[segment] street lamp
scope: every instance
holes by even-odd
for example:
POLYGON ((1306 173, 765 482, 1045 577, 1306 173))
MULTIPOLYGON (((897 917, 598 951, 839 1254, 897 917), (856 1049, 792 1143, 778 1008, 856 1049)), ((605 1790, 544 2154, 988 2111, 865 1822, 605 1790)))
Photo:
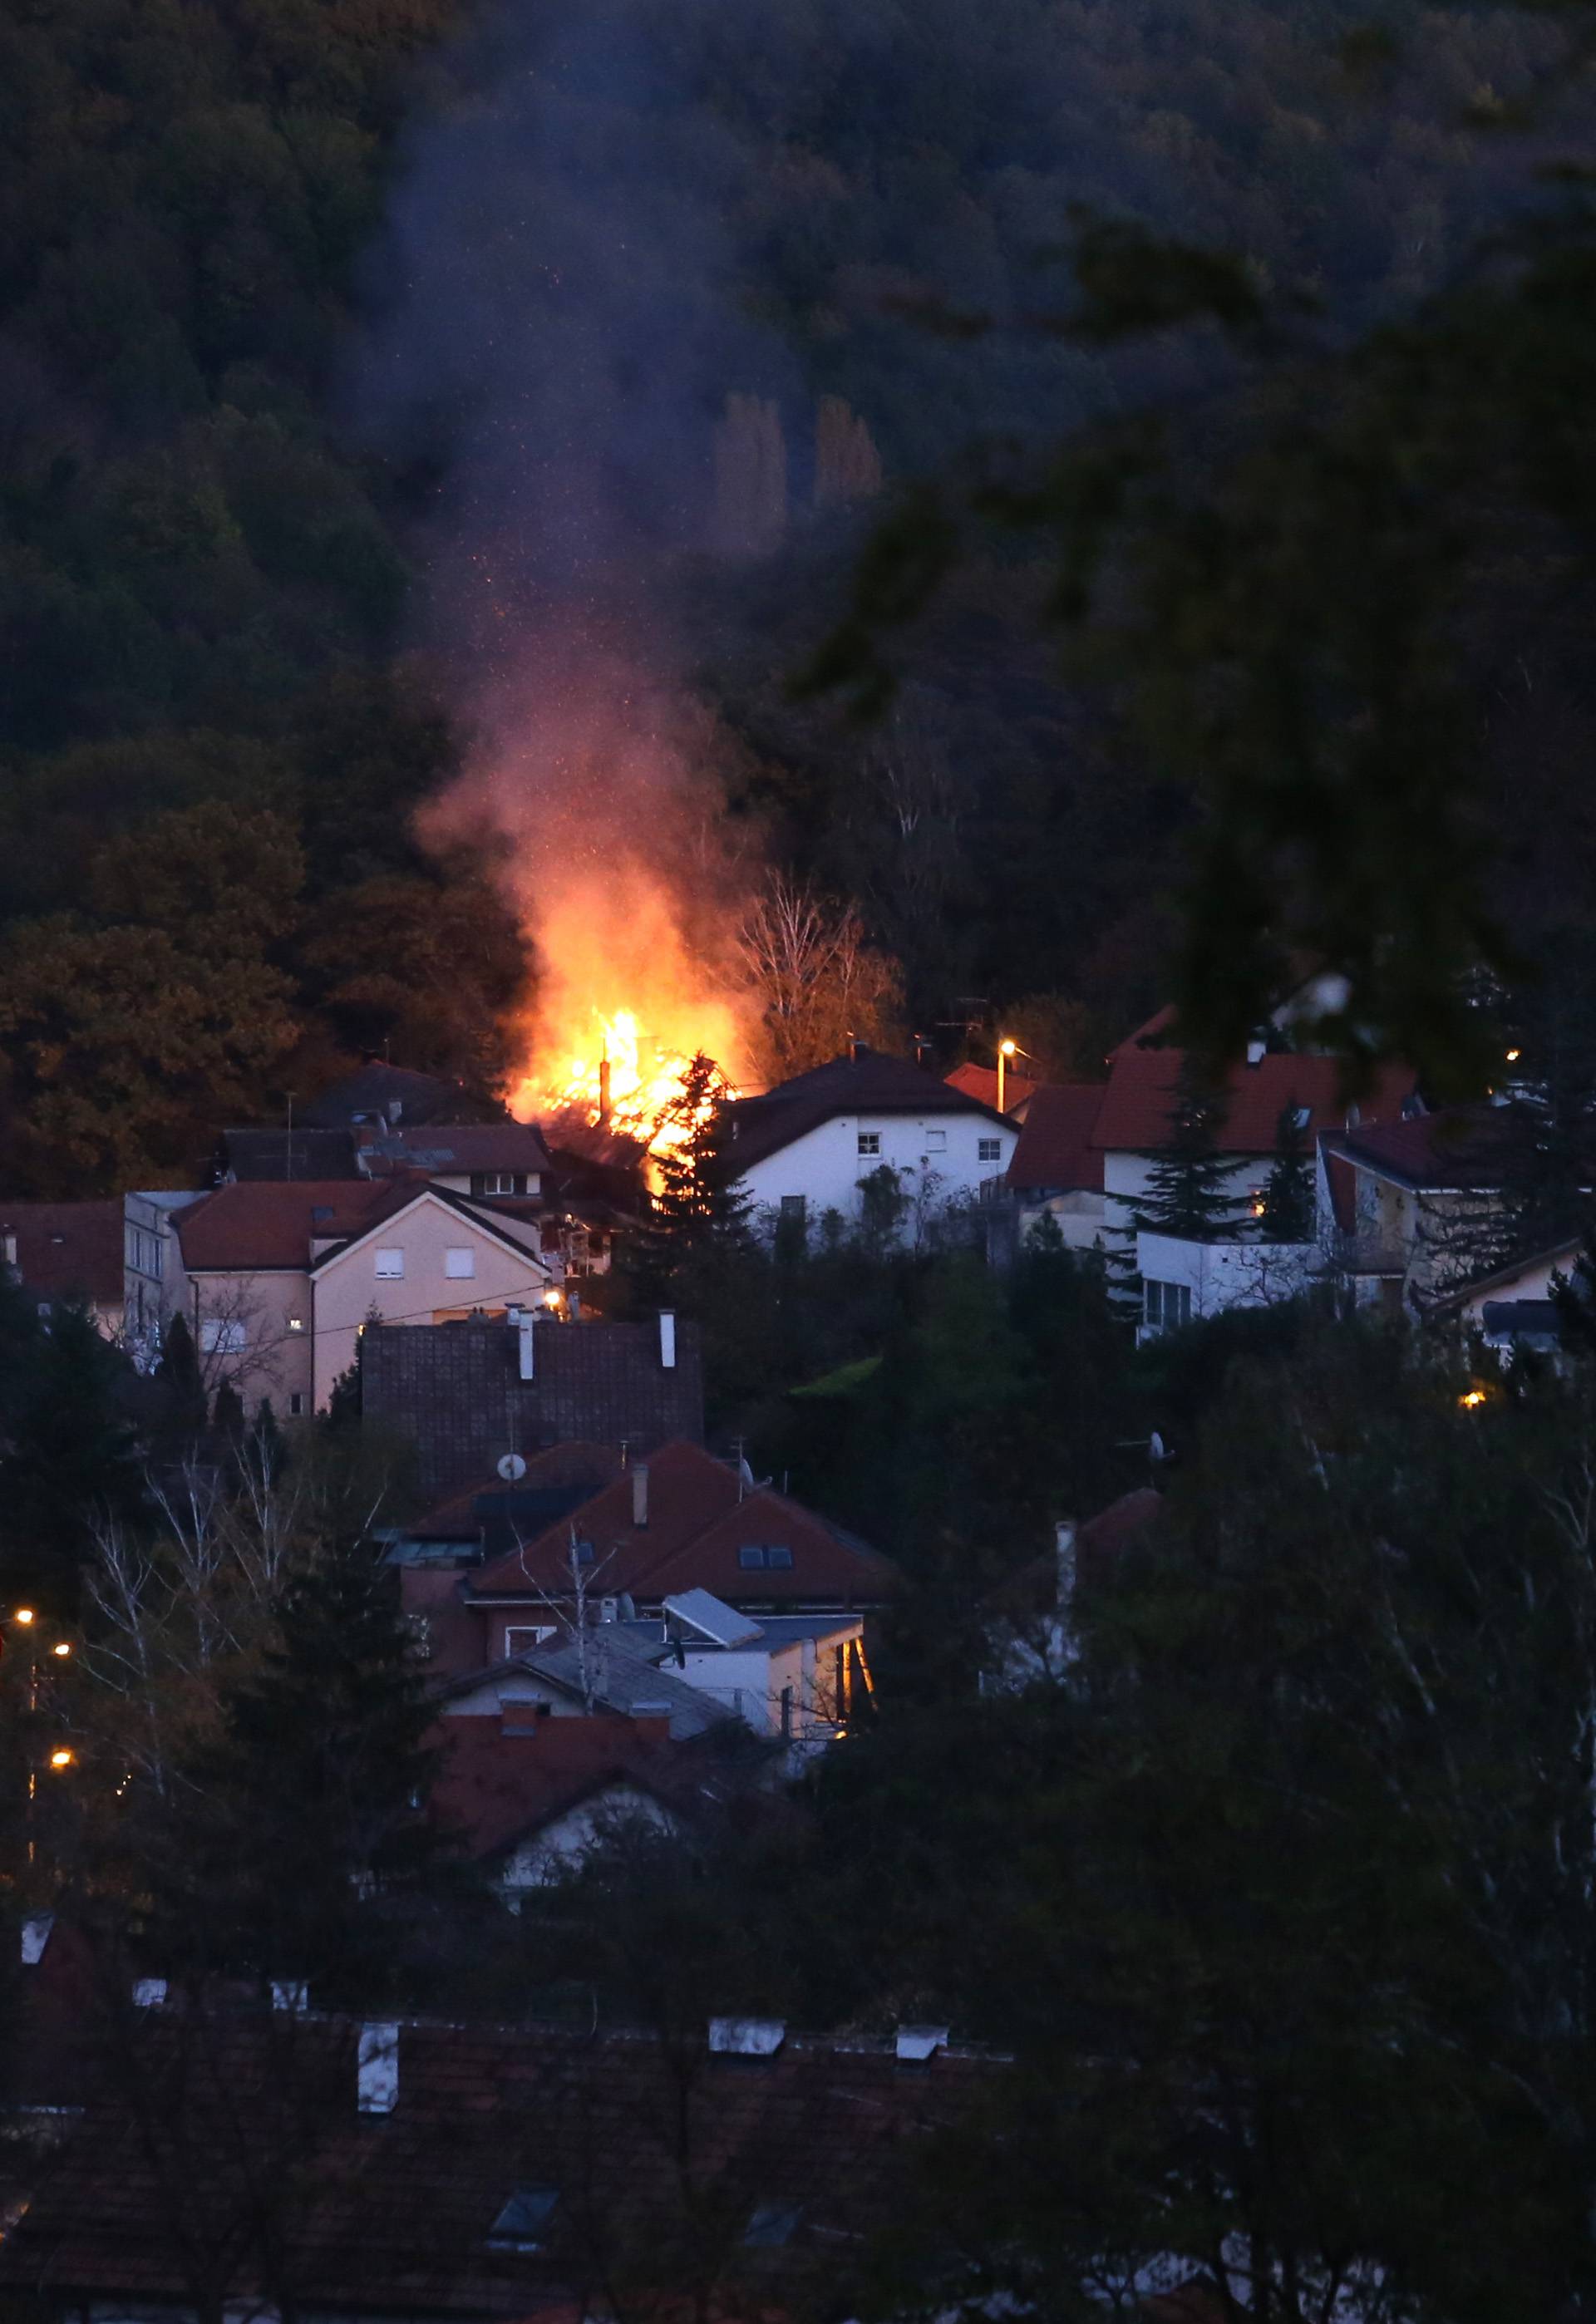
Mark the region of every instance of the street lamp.
POLYGON ((1016 1055, 1017 1045, 1012 1038, 1004 1038, 999 1042, 997 1049, 997 1111, 1001 1113, 1005 1112, 1005 1083, 1007 1062, 1016 1055))

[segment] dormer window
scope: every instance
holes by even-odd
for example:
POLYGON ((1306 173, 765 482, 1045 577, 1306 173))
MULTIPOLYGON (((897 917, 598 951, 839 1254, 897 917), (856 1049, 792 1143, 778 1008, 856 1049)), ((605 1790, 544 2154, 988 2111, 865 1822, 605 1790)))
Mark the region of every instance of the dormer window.
POLYGON ((517 2185, 494 2219, 487 2238, 489 2249, 532 2255, 543 2248, 544 2233, 558 2201, 558 2190, 546 2185, 517 2185))

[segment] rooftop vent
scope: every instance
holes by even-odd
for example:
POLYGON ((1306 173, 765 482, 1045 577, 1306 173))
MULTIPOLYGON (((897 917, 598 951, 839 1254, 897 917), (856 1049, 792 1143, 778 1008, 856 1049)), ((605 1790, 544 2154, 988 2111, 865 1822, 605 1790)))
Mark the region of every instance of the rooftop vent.
POLYGON ((158 2007, 165 2004, 168 1989, 168 1980, 161 1978, 146 1978, 134 1980, 132 1988, 132 1998, 134 2007, 158 2007))
POLYGON ((540 2250, 542 2235, 558 2200, 558 2190, 545 2185, 521 2185, 515 2187, 493 2223, 488 2238, 489 2248, 527 2254, 540 2250))
POLYGON ((759 2058, 774 2056, 781 2049, 786 2034, 785 2021, 728 2016, 711 2019, 709 2028, 709 2047, 712 2054, 759 2058))
POLYGON ((42 1960, 55 1922, 53 1913, 31 1917, 23 1921, 21 1927, 21 1960, 23 1967, 36 1966, 42 1960))
POLYGON ((361 2027, 357 2056, 358 2109, 364 2115, 386 2115, 394 2111, 399 2093, 399 2025, 392 2022, 368 2022, 361 2027))
POLYGON ((896 2057, 901 2061, 911 2063, 927 2063, 938 2050, 946 2047, 950 2029, 946 2026, 915 2025, 904 2024, 898 2029, 895 2045, 896 2057))
POLYGON ((744 2246, 773 2247, 786 2245, 790 2239, 802 2216, 802 2205, 787 2201, 772 2201, 761 2204, 754 2210, 743 2239, 744 2246))

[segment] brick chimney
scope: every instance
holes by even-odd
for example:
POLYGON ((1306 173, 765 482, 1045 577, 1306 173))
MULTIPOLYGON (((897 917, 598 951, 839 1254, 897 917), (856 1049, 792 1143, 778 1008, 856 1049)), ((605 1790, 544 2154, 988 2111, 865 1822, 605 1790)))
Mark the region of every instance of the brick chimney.
POLYGON ((674 1310, 660 1310, 659 1320, 660 1345, 660 1359, 662 1369, 675 1369, 677 1360, 676 1318, 674 1310))

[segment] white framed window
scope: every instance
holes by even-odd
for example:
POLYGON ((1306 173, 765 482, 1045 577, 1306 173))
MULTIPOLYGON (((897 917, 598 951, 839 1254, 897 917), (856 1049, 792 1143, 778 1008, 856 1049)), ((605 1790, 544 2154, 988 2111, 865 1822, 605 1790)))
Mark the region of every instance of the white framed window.
POLYGON ((401 1279, 405 1274, 403 1248, 389 1247, 377 1249, 374 1255, 374 1273, 377 1279, 401 1279))
POLYGON ((996 1137, 988 1137, 978 1139, 978 1159, 982 1162, 996 1163, 1001 1157, 1001 1140, 996 1137))
POLYGON ((504 1632, 504 1653, 507 1659, 530 1651, 542 1643, 558 1634, 555 1625, 534 1625, 530 1626, 506 1626, 504 1632))
POLYGON ((235 1354, 244 1351, 247 1342, 247 1334, 244 1322, 237 1319, 211 1318, 201 1321, 200 1343, 202 1353, 235 1354))
POLYGON ((880 1157, 881 1152, 881 1132, 859 1131, 857 1138, 857 1153, 862 1157, 880 1157))
POLYGON ((1144 1278, 1144 1322, 1149 1328, 1161 1331, 1183 1328, 1191 1322, 1191 1288, 1188 1285, 1170 1283, 1153 1278, 1144 1278))
POLYGON ((931 1129, 926 1132, 926 1146, 928 1153, 943 1153, 946 1151, 947 1139, 946 1130, 931 1129))
POLYGON ((449 1247, 445 1251, 445 1276, 452 1280, 475 1277, 475 1250, 471 1247, 449 1247))
POLYGON ((300 1391, 291 1391, 289 1397, 289 1408, 290 1416, 295 1417, 302 1416, 304 1410, 304 1394, 300 1391))

